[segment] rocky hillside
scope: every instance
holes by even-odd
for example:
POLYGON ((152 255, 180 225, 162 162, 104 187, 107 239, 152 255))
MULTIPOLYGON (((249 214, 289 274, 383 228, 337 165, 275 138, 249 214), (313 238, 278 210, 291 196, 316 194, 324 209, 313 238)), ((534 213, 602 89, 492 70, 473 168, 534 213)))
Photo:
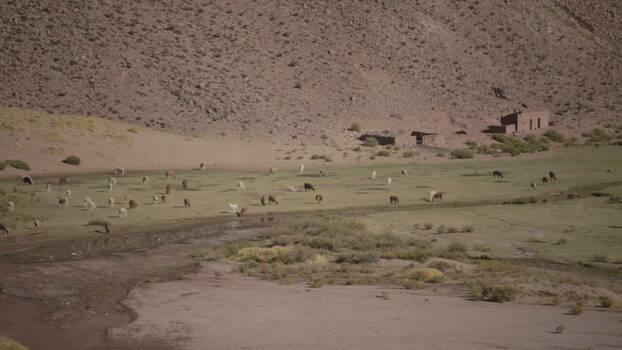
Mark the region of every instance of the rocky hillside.
POLYGON ((536 1, 468 0, 464 1, 380 0, 135 0, 7 0, 0 2, 0 102, 1 106, 40 109, 55 112, 101 116, 160 129, 203 135, 230 134, 281 137, 316 137, 325 132, 339 131, 356 121, 366 128, 380 128, 398 125, 409 127, 442 127, 447 123, 469 128, 482 118, 497 115, 514 108, 551 110, 555 123, 581 128, 618 119, 622 113, 622 3, 617 0, 548 0, 536 1), (494 95, 493 87, 501 89, 505 99, 494 95))

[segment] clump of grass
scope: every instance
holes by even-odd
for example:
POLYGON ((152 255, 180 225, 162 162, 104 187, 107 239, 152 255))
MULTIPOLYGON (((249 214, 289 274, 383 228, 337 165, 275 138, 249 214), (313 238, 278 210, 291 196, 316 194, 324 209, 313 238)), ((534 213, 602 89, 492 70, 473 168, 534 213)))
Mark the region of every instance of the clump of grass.
POLYGON ((475 232, 474 231, 474 226, 472 225, 466 225, 462 227, 462 232, 469 233, 475 232))
POLYGON ((9 338, 4 337, 0 337, 0 350, 29 350, 26 347, 9 338))
POLYGON ((439 283, 444 281, 445 277, 444 273, 434 268, 419 268, 411 272, 401 278, 402 285, 404 280, 409 281, 407 280, 427 283, 439 283))
POLYGON ((566 141, 566 139, 564 135, 553 129, 549 129, 542 135, 545 137, 554 142, 562 143, 566 141))
POLYGON ((571 306, 568 312, 569 315, 578 315, 582 314, 583 310, 583 303, 579 302, 578 301, 575 305, 571 306))
POLYGON ((501 302, 499 303, 514 301, 519 291, 515 288, 510 286, 501 286, 479 285, 475 285, 471 291, 472 295, 475 300, 483 300, 493 302, 501 302))
POLYGON ((126 130, 130 133, 132 133, 137 134, 138 132, 139 131, 135 128, 131 127, 126 130))
POLYGON ((561 324, 562 325, 557 326, 554 332, 555 333, 560 334, 564 333, 565 329, 565 325, 561 324))
POLYGON ((5 165, 6 166, 4 161, 0 161, 0 171, 2 171, 5 169, 5 165))
POLYGON ((105 220, 101 219, 92 219, 86 224, 89 226, 100 226, 104 228, 106 232, 107 233, 111 233, 112 224, 109 222, 105 220))
POLYGON ((376 156, 379 157, 388 157, 390 156, 390 152, 386 150, 381 150, 377 152, 376 151, 376 156))
POLYGON ((331 162, 333 160, 332 157, 333 156, 322 154, 323 155, 317 154, 313 154, 311 157, 312 160, 323 160, 327 162, 331 162))
POLYGON ((251 261, 259 263, 270 263, 279 262, 286 265, 307 261, 315 257, 315 253, 310 248, 303 246, 290 246, 286 247, 278 246, 266 248, 256 247, 249 247, 240 249, 236 255, 236 259, 242 261, 251 261))
POLYGON ((374 137, 369 137, 365 138, 363 145, 367 147, 375 147, 379 145, 378 139, 374 137))
POLYGON ((604 255, 596 255, 592 257, 592 261, 602 263, 607 263, 608 261, 608 257, 604 255))
POLYGON ((352 123, 349 129, 350 131, 359 132, 361 131, 361 127, 360 124, 356 123, 352 123))
POLYGON ((448 245, 447 250, 449 252, 466 252, 467 250, 467 249, 466 245, 460 242, 453 242, 448 245))
POLYGON ((451 156, 454 158, 459 159, 470 159, 474 157, 473 153, 471 150, 467 149, 459 149, 451 152, 451 156))
POLYGON ((492 145, 490 146, 504 153, 508 153, 513 156, 517 156, 523 153, 532 153, 537 152, 546 151, 550 148, 543 139, 537 139, 534 135, 529 135, 522 140, 517 138, 505 135, 498 134, 491 137, 496 141, 500 143, 492 145))
POLYGON ((605 308, 609 308, 614 305, 614 301, 611 297, 607 296, 602 296, 600 297, 599 298, 600 306, 605 308))
POLYGON ((472 140, 468 140, 464 143, 470 148, 468 149, 473 149, 477 147, 478 143, 472 140))
POLYGON ((405 151, 402 153, 402 157, 405 158, 412 158, 419 155, 421 153, 414 151, 405 151))
POLYGON ((581 135, 589 140, 586 141, 589 143, 599 143, 608 142, 614 139, 614 137, 610 134, 600 129, 597 128, 592 130, 592 132, 584 133, 581 135))
POLYGON ((560 238, 556 243, 556 245, 562 245, 567 243, 567 240, 564 238, 560 238))
POLYGON ((69 156, 62 161, 63 163, 76 166, 80 165, 81 161, 80 157, 74 155, 70 155, 72 156, 69 156))
POLYGON ((438 235, 439 234, 442 234, 446 232, 446 229, 444 225, 439 225, 441 226, 438 226, 436 231, 438 235))
POLYGON ((30 171, 31 169, 28 163, 24 161, 20 160, 6 160, 4 163, 9 166, 13 167, 13 168, 21 170, 30 171))

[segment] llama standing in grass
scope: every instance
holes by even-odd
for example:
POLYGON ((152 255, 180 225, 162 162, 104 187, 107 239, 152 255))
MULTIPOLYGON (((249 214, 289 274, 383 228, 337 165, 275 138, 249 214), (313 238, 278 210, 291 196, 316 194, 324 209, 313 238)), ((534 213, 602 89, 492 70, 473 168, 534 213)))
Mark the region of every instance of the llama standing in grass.
POLYGON ((27 176, 23 176, 22 179, 23 179, 23 183, 27 185, 33 185, 34 183, 33 179, 31 178, 33 177, 27 176))
POLYGON ((191 203, 190 199, 186 198, 184 200, 184 206, 185 208, 189 208, 191 207, 191 203))
POLYGON ((558 178, 557 178, 555 173, 553 171, 549 171, 549 175, 550 179, 554 181, 558 180, 558 178))
POLYGON ((185 189, 183 190, 187 190, 189 187, 189 181, 187 180, 183 180, 182 183, 182 187, 185 189))
POLYGON ((372 171, 370 178, 371 179, 373 180, 377 178, 377 173, 376 171, 372 171))
POLYGON ((393 195, 389 197, 390 201, 390 204, 395 204, 395 205, 399 204, 399 198, 396 196, 393 195))
POLYGON ((120 207, 122 208, 119 208, 118 212, 119 218, 123 218, 128 216, 128 213, 126 208, 124 207, 120 207))
POLYGON ((160 196, 156 194, 157 195, 153 195, 152 200, 153 198, 153 204, 155 205, 159 204, 160 200, 160 196))
POLYGON ((200 163, 200 167, 198 168, 202 171, 205 171, 206 169, 206 164, 204 163, 200 163))
POLYGON ((498 178, 503 179, 504 177, 503 172, 499 170, 494 170, 492 174, 493 175, 493 179, 496 178, 498 178))
POLYGON ((46 191, 49 192, 51 192, 52 188, 52 185, 48 183, 46 187, 46 191))
POLYGON ((236 203, 228 203, 228 205, 230 209, 232 212, 233 213, 238 213, 239 211, 239 205, 236 203))
POLYGON ((114 198, 110 197, 108 200, 108 208, 112 208, 114 206, 115 202, 114 198))
POLYGON ((117 183, 117 179, 114 177, 109 177, 108 179, 108 183, 113 185, 114 187, 117 183))
POLYGON ((391 185, 392 183, 392 178, 391 177, 387 177, 387 185, 391 185))
POLYGON ((535 182, 531 182, 530 185, 531 190, 536 190, 537 188, 537 186, 535 182))
POLYGON ((88 210, 92 210, 97 208, 96 204, 88 197, 86 197, 84 201, 84 205, 88 210))
POLYGON ((5 225, 1 224, 0 225, 0 233, 7 234, 8 236, 9 232, 9 231, 5 225))
POLYGON ((269 175, 271 176, 275 176, 277 173, 277 168, 271 167, 269 170, 269 175))
POLYGON ((34 224, 34 228, 35 230, 39 230, 40 226, 40 220, 36 219, 35 219, 33 223, 34 224))
POLYGON ((173 185, 167 184, 165 190, 165 194, 169 195, 172 191, 173 187, 171 186, 173 185))
POLYGON ((408 176, 408 173, 406 169, 402 169, 401 172, 402 175, 407 176, 408 176))
POLYGON ((430 202, 434 201, 434 199, 435 195, 439 192, 433 190, 429 192, 428 201, 430 202))
POLYGON ((315 188, 312 184, 308 183, 304 183, 304 191, 306 192, 310 190, 315 192, 315 188))
POLYGON ((304 164, 300 164, 299 169, 299 174, 303 174, 305 169, 305 168, 304 164))
POLYGON ((68 197, 59 197, 58 202, 58 207, 64 207, 68 205, 69 199, 68 197))
POLYGON ((129 208, 132 209, 136 209, 138 207, 138 203, 135 200, 131 199, 129 201, 129 208))
POLYGON ((274 196, 270 195, 268 197, 268 204, 274 204, 279 205, 279 203, 274 196))
POLYGON ((149 177, 147 176, 143 176, 142 179, 142 184, 144 185, 148 183, 149 181, 149 177))
POLYGON ((265 195, 262 195, 261 199, 260 197, 260 201, 262 205, 262 206, 266 206, 267 202, 266 201, 265 195))
POLYGON ((10 201, 7 204, 7 210, 10 212, 14 212, 15 210, 15 206, 14 202, 10 201))
POLYGON ((107 188, 109 193, 113 191, 114 185, 112 183, 108 183, 108 184, 107 188))
POLYGON ((239 190, 246 190, 246 186, 244 182, 240 181, 237 184, 238 191, 239 190))
POLYGON ((299 187, 300 186, 288 186, 288 191, 291 192, 297 192, 297 191, 299 187))
POLYGON ((322 170, 321 169, 319 173, 320 177, 326 177, 328 176, 326 172, 322 170))
POLYGON ((125 174, 125 169, 122 167, 118 167, 114 169, 114 172, 115 176, 124 176, 125 174))
POLYGON ((71 198, 72 194, 72 190, 70 189, 66 189, 65 191, 66 197, 71 198))
POLYGON ((549 182, 548 177, 544 176, 542 179, 542 183, 545 184, 549 182))

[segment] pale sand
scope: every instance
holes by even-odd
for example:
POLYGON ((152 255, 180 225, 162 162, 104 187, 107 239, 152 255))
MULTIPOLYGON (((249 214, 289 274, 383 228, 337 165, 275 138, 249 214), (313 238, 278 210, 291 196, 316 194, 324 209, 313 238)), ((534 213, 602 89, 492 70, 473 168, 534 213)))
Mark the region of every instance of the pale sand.
POLYGON ((125 303, 139 313, 138 319, 126 327, 109 331, 113 337, 160 337, 178 342, 185 349, 589 349, 622 349, 622 313, 589 310, 578 316, 567 315, 563 307, 475 302, 456 297, 429 296, 417 295, 414 291, 355 286, 331 286, 312 290, 300 285, 285 285, 243 277, 234 273, 222 272, 224 268, 207 266, 187 279, 151 285, 133 290, 125 303), (563 334, 552 333, 561 324, 566 326, 563 334), (384 293, 389 299, 380 298, 384 293))

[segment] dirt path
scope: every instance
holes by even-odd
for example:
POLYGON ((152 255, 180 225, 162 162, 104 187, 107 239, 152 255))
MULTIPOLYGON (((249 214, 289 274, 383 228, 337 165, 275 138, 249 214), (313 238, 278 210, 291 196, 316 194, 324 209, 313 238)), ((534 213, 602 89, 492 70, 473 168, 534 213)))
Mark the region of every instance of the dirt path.
POLYGON ((579 316, 567 315, 565 308, 548 306, 501 304, 468 301, 463 298, 417 295, 414 291, 358 286, 331 286, 312 290, 300 285, 285 285, 244 277, 236 273, 227 272, 227 266, 207 264, 187 279, 143 286, 132 291, 125 303, 138 312, 139 318, 129 325, 110 331, 114 339, 147 339, 157 335, 186 349, 450 349, 622 349, 622 313, 587 311, 579 316), (566 329, 561 335, 553 331, 562 323, 566 329))

